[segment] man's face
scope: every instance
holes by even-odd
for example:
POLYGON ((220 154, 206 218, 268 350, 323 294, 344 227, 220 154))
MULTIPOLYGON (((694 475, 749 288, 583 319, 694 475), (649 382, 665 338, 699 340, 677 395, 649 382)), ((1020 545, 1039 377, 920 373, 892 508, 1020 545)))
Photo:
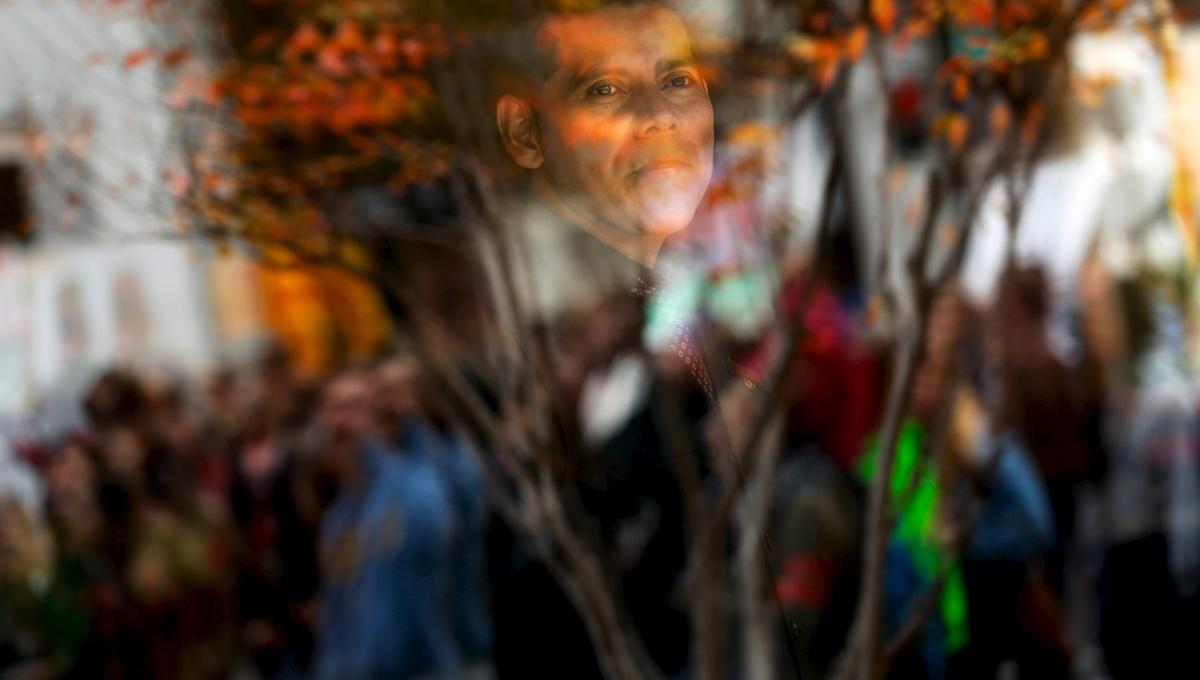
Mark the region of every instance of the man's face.
POLYGON ((383 426, 388 429, 390 435, 394 435, 396 429, 406 421, 420 416, 420 409, 415 390, 416 364, 407 358, 393 358, 384 364, 377 373, 375 391, 375 406, 383 426))
POLYGON ((335 446, 357 445, 365 439, 372 426, 370 385, 364 377, 352 373, 336 377, 326 390, 320 413, 321 424, 327 429, 335 446))
POLYGON ((667 236, 687 226, 708 185, 712 173, 713 114, 706 84, 701 80, 683 22, 669 10, 646 6, 605 9, 594 13, 565 15, 549 20, 538 35, 539 48, 548 56, 552 71, 535 104, 544 164, 538 171, 569 210, 589 220, 598 220, 604 227, 633 235, 667 236))

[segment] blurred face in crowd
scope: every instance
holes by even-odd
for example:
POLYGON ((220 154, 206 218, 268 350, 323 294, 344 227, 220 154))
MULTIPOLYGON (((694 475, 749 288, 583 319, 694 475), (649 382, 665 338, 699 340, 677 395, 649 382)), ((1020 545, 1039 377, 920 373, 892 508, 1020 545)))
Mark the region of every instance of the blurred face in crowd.
POLYGON ((375 393, 376 411, 379 415, 381 426, 390 434, 395 434, 404 423, 420 415, 420 408, 415 389, 417 366, 414 361, 406 357, 395 357, 383 364, 376 375, 376 388, 375 393))
POLYGON ((341 451, 356 447, 364 441, 370 432, 372 425, 371 409, 372 405, 370 384, 365 376, 356 372, 348 372, 338 376, 327 387, 319 415, 321 424, 329 434, 332 447, 341 451))
POLYGON ((94 490, 96 474, 91 461, 82 447, 75 443, 68 443, 56 455, 47 472, 47 497, 51 514, 65 529, 70 541, 84 542, 97 530, 100 514, 97 509, 94 490))
POLYGON ((953 384, 958 343, 965 331, 969 312, 966 301, 960 291, 952 289, 940 293, 931 306, 923 356, 913 383, 912 409, 916 417, 926 422, 932 421, 946 394, 953 384))
POLYGON ((143 469, 147 454, 143 441, 136 430, 131 427, 118 427, 106 435, 103 442, 102 453, 105 465, 110 474, 124 483, 136 486, 142 483, 143 469))
POLYGON ((706 83, 701 78, 682 19, 667 9, 651 6, 609 8, 591 13, 559 15, 548 20, 537 35, 537 46, 550 75, 528 95, 503 95, 497 103, 497 120, 507 152, 516 163, 535 172, 535 182, 549 204, 570 221, 635 260, 650 265, 666 237, 688 226, 712 176, 713 114, 706 83))

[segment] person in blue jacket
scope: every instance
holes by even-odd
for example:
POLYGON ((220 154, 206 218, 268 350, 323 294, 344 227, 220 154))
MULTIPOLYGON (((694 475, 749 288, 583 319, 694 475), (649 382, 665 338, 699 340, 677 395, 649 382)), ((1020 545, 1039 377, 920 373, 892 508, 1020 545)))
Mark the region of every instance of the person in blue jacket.
POLYGON ((399 353, 384 362, 376 373, 379 422, 384 436, 402 456, 415 456, 435 468, 453 507, 454 527, 449 566, 452 584, 448 605, 452 629, 467 664, 490 660, 493 651, 494 637, 488 584, 486 542, 490 516, 484 477, 475 452, 437 406, 415 360, 405 353, 399 353))
POLYGON ((420 455, 399 455, 375 431, 372 419, 371 383, 366 372, 351 370, 336 376, 325 392, 319 419, 329 439, 323 456, 338 490, 322 521, 320 536, 321 580, 315 673, 319 678, 405 678, 451 674, 461 665, 461 654, 454 638, 446 605, 452 578, 449 566, 454 528, 454 507, 436 468, 420 455))

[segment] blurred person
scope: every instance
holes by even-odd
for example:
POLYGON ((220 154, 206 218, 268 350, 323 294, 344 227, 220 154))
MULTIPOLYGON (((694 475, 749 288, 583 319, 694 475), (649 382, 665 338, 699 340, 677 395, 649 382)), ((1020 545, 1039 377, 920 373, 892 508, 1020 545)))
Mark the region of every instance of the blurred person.
POLYGON ((135 424, 142 427, 149 415, 147 395, 135 376, 124 370, 111 369, 101 374, 93 384, 84 397, 84 409, 88 417, 89 424, 99 432, 104 432, 118 425, 135 424))
POLYGON ((6 440, 0 438, 0 664, 11 663, 15 665, 40 651, 31 648, 35 640, 35 603, 52 569, 53 546, 46 523, 42 502, 45 492, 43 483, 29 464, 17 456, 6 440))
POLYGON ((1083 367, 1073 367, 1056 354, 1049 333, 1052 291, 1041 266, 1013 264, 1001 276, 997 300, 984 343, 998 376, 1000 426, 1010 430, 1031 454, 1047 487, 1054 514, 1056 540, 1046 571, 1059 598, 1064 594, 1066 558, 1075 533, 1076 497, 1081 485, 1095 477, 1102 454, 1098 413, 1100 400, 1083 367))
POLYGON ((309 507, 317 490, 314 466, 300 453, 290 431, 312 415, 307 403, 300 404, 295 413, 280 413, 264 405, 241 420, 245 428, 233 441, 231 501, 233 515, 241 532, 236 595, 237 620, 242 640, 258 673, 266 678, 299 676, 309 672, 313 643, 309 610, 317 592, 316 515, 320 509, 309 507))
POLYGON ((205 401, 207 421, 206 428, 222 433, 230 433, 237 430, 239 418, 244 408, 244 396, 239 377, 236 371, 230 367, 222 367, 209 377, 205 386, 205 401))
POLYGON ((121 583, 118 606, 134 616, 146 677, 214 678, 228 672, 233 655, 229 613, 231 538, 223 512, 207 513, 181 473, 183 460, 173 452, 157 427, 155 405, 143 385, 131 374, 112 370, 101 377, 86 398, 86 408, 97 434, 101 506, 107 529, 106 550, 121 583))
MULTIPOLYGON (((54 556, 53 543, 39 507, 27 505, 11 493, 0 493, 0 664, 13 669, 14 675, 26 674, 30 677, 50 677, 46 670, 54 668, 46 663, 46 637, 42 635, 39 602, 45 591, 52 573, 54 556)), ((5 465, 10 471, 14 468, 10 465, 5 465)))
POLYGON ((29 463, 29 459, 35 456, 22 456, 5 438, 0 438, 0 497, 15 502, 26 512, 34 516, 38 516, 45 491, 43 483, 29 463))
MULTIPOLYGON (((619 371, 609 371, 614 356, 600 356, 617 349, 609 335, 630 336, 619 318, 607 316, 606 296, 668 272, 657 260, 666 239, 689 226, 712 177, 714 132, 712 106, 683 21, 665 5, 649 3, 605 3, 591 11, 543 13, 520 29, 508 52, 488 66, 495 72, 492 116, 505 157, 519 176, 516 243, 527 255, 517 271, 519 292, 533 297, 526 306, 555 340, 578 341, 570 347, 557 346, 551 361, 560 384, 554 393, 566 444, 573 449, 587 376, 591 372, 594 385, 637 370, 637 362, 618 359, 619 371), (590 310, 602 310, 601 318, 590 319, 590 310)), ((617 551, 631 609, 655 610, 646 616, 631 612, 655 654, 655 635, 670 634, 673 648, 657 661, 676 670, 681 662, 675 618, 654 619, 671 593, 676 560, 657 551, 671 542, 656 540, 681 527, 674 510, 658 508, 650 497, 667 469, 645 402, 628 406, 605 400, 604 409, 616 408, 586 447, 596 450, 586 461, 572 454, 562 457, 579 479, 589 512, 598 512, 605 545, 617 551)), ((597 671, 578 616, 560 605, 566 599, 521 545, 503 545, 494 550, 503 585, 497 587, 497 665, 500 673, 525 678, 531 673, 590 677, 597 671), (537 599, 539 612, 531 612, 525 601, 537 599)))
POLYGON ((230 473, 226 452, 229 442, 223 437, 224 431, 203 433, 203 414, 191 397, 188 385, 178 377, 165 374, 150 384, 149 397, 153 414, 154 435, 171 455, 171 473, 178 478, 172 481, 174 492, 192 495, 204 511, 218 515, 223 512, 220 500, 228 494, 230 473))
POLYGON ((323 395, 318 419, 328 439, 320 458, 335 480, 336 494, 323 519, 320 534, 321 580, 314 676, 324 678, 410 678, 424 675, 451 677, 460 669, 461 653, 455 641, 447 605, 452 579, 447 563, 453 543, 453 504, 434 467, 414 455, 398 455, 380 436, 373 419, 372 380, 363 369, 349 369, 332 378, 323 395))
POLYGON ((145 663, 136 608, 129 598, 111 538, 112 530, 103 506, 100 466, 94 446, 85 437, 71 437, 56 447, 45 468, 47 487, 47 511, 56 540, 56 557, 53 577, 41 606, 45 631, 52 643, 54 663, 65 678, 124 678, 145 677, 150 672, 145 663))
POLYGON ((1063 512, 1073 515, 1075 479, 1062 471, 1089 454, 1080 431, 1086 425, 1075 400, 1069 399, 1067 370, 1048 348, 1042 306, 1043 284, 1038 271, 1013 266, 1002 277, 999 304, 969 330, 966 345, 984 350, 971 353, 978 362, 951 398, 947 440, 953 478, 957 480, 960 512, 972 519, 961 530, 966 538, 961 566, 967 595, 970 639, 951 659, 949 676, 957 678, 993 677, 1007 665, 1023 677, 1067 678, 1072 673, 1062 602, 1061 579, 1069 523, 1056 514, 1046 475, 1061 486, 1063 512), (1059 418, 1064 433, 1048 432, 1049 419, 1059 418))
MULTIPOLYGON (((947 521, 945 482, 937 460, 933 460, 931 437, 944 401, 955 387, 957 376, 957 348, 968 324, 970 311, 956 288, 942 289, 931 303, 925 336, 912 383, 908 408, 897 434, 892 480, 889 485, 889 503, 896 518, 887 548, 887 566, 884 588, 884 627, 890 636, 900 629, 917 596, 944 570, 944 583, 935 607, 912 646, 896 657, 894 677, 944 677, 948 659, 966 643, 969 637, 966 596, 961 567, 954 558, 947 521)), ((875 469, 880 444, 878 434, 868 442, 865 453, 854 463, 854 469, 863 486, 869 485, 875 469)))
POLYGON ((454 511, 454 537, 448 559, 453 581, 450 591, 450 604, 453 630, 464 660, 480 673, 492 655, 494 636, 487 577, 486 533, 490 516, 483 474, 476 457, 463 435, 456 430, 436 398, 434 387, 413 356, 402 351, 385 360, 376 372, 376 406, 383 437, 395 446, 398 454, 422 459, 434 467, 451 499, 454 511))
POLYGON ((640 299, 626 292, 609 296, 587 314, 588 368, 577 409, 584 448, 577 485, 582 502, 597 522, 601 539, 609 552, 633 626, 641 636, 653 661, 670 677, 686 672, 690 648, 690 630, 683 602, 686 553, 685 516, 670 435, 688 443, 678 454, 695 456, 697 468, 705 467, 694 452, 700 436, 695 425, 701 421, 707 403, 689 414, 690 387, 696 385, 684 366, 673 383, 669 376, 655 372, 656 360, 646 354, 639 341, 645 313, 640 299))
MULTIPOLYGON (((774 589, 793 632, 793 644, 801 662, 799 677, 824 677, 843 648, 856 597, 862 533, 863 496, 847 468, 860 456, 866 440, 877 425, 879 372, 874 353, 853 328, 851 312, 837 294, 839 288, 837 278, 815 268, 795 274, 784 285, 782 296, 783 313, 803 326, 803 340, 794 349, 782 377, 780 400, 785 413, 784 453, 775 476, 768 519, 774 552, 774 589), (808 285, 816 288, 804 299, 808 285)), ((744 371, 755 376, 763 374, 779 339, 769 334, 738 356, 744 371)), ((781 676, 792 678, 798 674, 784 671, 781 676)))
MULTIPOLYGON (((914 601, 936 578, 944 579, 937 604, 911 651, 898 657, 897 677, 960 677, 966 658, 981 665, 961 677, 985 677, 994 673, 1000 661, 1018 659, 1022 671, 1034 677, 1057 677, 1066 668, 1064 655, 1032 632, 1021 630, 1014 602, 1026 589, 1025 567, 1048 546, 1054 534, 1045 490, 1025 451, 1000 428, 994 432, 983 417, 974 386, 963 373, 963 347, 968 347, 979 322, 961 290, 954 286, 941 290, 931 303, 926 332, 914 379, 908 412, 898 434, 895 462, 889 491, 898 519, 889 541, 885 591, 885 628, 894 634, 912 614, 914 601), (1047 648, 1057 667, 1028 651, 1047 648), (934 459, 942 436, 950 455, 934 459), (994 584, 988 579, 1001 574, 1007 578, 994 584), (978 515, 969 510, 978 498, 978 515), (980 598, 979 612, 974 609, 975 597, 980 598), (960 559, 959 550, 965 549, 966 559, 960 559)), ((870 480, 878 452, 877 440, 855 467, 865 483, 870 480)))
POLYGON ((1184 354, 1181 317, 1165 286, 1144 274, 1121 280, 1097 262, 1086 269, 1082 287, 1085 327, 1104 377, 1106 396, 1104 439, 1107 458, 1103 492, 1103 522, 1106 544, 1100 581, 1100 641, 1110 674, 1115 678, 1150 677, 1196 677, 1200 667, 1188 646, 1187 635, 1200 622, 1197 595, 1200 575, 1200 471, 1197 467, 1196 432, 1200 395, 1184 354))

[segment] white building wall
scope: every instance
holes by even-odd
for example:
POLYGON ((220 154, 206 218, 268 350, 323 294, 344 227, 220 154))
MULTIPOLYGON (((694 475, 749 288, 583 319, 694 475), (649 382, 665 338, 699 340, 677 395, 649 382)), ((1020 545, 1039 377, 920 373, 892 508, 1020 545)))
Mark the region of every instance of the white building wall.
POLYGON ((206 284, 207 250, 201 245, 165 236, 176 234, 174 215, 179 204, 165 179, 181 158, 179 130, 187 115, 167 104, 175 72, 162 64, 162 55, 184 45, 193 56, 207 51, 194 23, 169 31, 141 13, 142 3, 112 4, 82 0, 10 0, 0 3, 0 161, 19 157, 35 178, 30 205, 36 220, 34 241, 26 246, 0 243, 0 413, 26 412, 47 399, 72 402, 95 373, 117 362, 199 371, 211 365, 218 354, 206 284), (86 182, 56 166, 56 153, 78 153, 86 182), (83 346, 74 346, 66 334, 76 299, 83 346), (125 63, 126 57, 149 46, 151 55, 136 66, 125 63), (74 192, 85 210, 73 210, 64 197, 74 192), (44 149, 48 163, 38 163, 44 149))

